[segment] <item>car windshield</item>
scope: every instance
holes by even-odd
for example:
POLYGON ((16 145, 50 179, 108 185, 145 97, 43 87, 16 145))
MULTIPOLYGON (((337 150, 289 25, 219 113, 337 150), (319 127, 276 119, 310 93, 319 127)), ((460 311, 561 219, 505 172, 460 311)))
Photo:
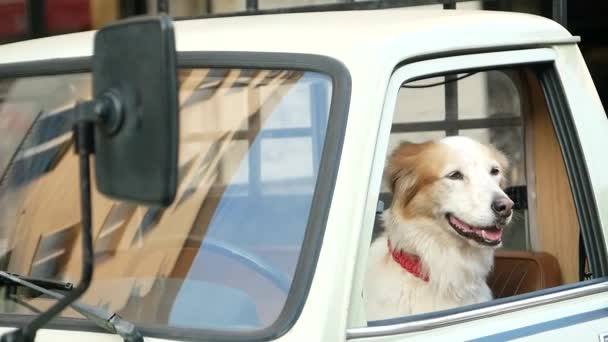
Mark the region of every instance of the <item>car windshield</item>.
MULTIPOLYGON (((81 299, 86 303, 102 307, 144 327, 238 330, 256 330, 268 327, 277 319, 285 303, 303 245, 325 137, 332 86, 331 78, 325 74, 309 71, 246 69, 209 69, 194 68, 179 70, 180 124, 179 186, 175 202, 169 207, 146 207, 109 199, 93 190, 93 227, 96 269, 91 287, 81 299)), ((81 254, 77 155, 73 153, 70 124, 57 112, 91 96, 91 76, 87 72, 60 75, 0 79, 0 261, 0 269, 24 275, 73 282, 80 278, 81 254)), ((49 298, 12 298, 9 292, 0 301, 0 313, 32 315, 55 303, 49 298)), ((83 318, 77 312, 65 310, 62 317, 83 318)))

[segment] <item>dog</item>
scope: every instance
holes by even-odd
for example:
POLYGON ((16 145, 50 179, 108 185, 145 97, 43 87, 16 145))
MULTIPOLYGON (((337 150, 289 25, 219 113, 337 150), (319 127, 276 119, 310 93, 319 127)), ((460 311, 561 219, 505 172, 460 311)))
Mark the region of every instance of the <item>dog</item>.
POLYGON ((493 266, 495 249, 501 245, 503 230, 511 221, 513 203, 503 190, 508 161, 504 154, 493 147, 462 136, 451 136, 442 139, 420 143, 403 142, 392 151, 388 158, 385 170, 385 179, 393 194, 393 200, 389 208, 381 214, 385 230, 370 246, 363 293, 368 321, 392 318, 452 308, 492 300, 492 294, 485 280, 493 266))

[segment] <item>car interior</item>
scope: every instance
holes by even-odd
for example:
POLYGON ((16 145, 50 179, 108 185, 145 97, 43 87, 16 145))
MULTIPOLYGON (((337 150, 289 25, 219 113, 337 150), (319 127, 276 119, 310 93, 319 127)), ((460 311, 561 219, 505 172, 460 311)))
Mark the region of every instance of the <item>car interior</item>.
MULTIPOLYGON (((533 69, 524 67, 474 72, 463 74, 440 76, 407 83, 400 90, 393 121, 388 152, 398 141, 422 142, 431 138, 440 138, 447 135, 463 135, 475 138, 483 143, 490 143, 506 154, 512 164, 506 192, 515 203, 512 223, 505 231, 502 246, 496 250, 494 267, 487 280, 495 299, 536 291, 583 280, 587 271, 587 266, 579 253, 581 248, 577 215, 563 158, 540 83, 533 69), (448 100, 450 96, 457 97, 456 101, 448 100), (454 92, 454 84, 459 88, 454 92)), ((379 195, 372 240, 384 232, 379 213, 390 207, 392 195, 384 184, 379 195)))

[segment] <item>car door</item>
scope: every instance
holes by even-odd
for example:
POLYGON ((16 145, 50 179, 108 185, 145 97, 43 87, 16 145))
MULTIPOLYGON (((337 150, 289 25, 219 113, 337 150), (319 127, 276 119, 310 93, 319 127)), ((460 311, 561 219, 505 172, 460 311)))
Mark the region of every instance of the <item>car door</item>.
POLYGON ((606 245, 603 238, 608 206, 606 200, 607 180, 600 175, 608 170, 607 162, 601 160, 600 140, 608 131, 605 115, 576 45, 565 45, 505 51, 478 51, 470 54, 442 57, 404 64, 393 73, 387 93, 374 159, 367 206, 381 209, 366 213, 364 230, 370 242, 383 231, 377 214, 390 205, 391 195, 381 180, 386 156, 398 142, 404 140, 419 142, 451 135, 464 135, 500 147, 513 164, 508 178, 508 193, 516 203, 516 219, 510 233, 505 235, 503 246, 496 252, 495 267, 488 280, 495 299, 488 302, 440 311, 367 322, 363 289, 368 242, 359 252, 349 315, 348 339, 353 341, 390 340, 458 340, 497 341, 517 339, 536 340, 553 340, 596 339, 608 332, 608 283, 606 263, 606 245))

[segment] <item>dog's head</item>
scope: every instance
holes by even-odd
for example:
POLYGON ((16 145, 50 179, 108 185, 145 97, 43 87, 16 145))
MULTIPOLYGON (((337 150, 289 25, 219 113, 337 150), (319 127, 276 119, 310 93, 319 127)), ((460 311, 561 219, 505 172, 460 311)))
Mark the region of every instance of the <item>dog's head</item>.
POLYGON ((511 220, 513 203, 504 192, 504 174, 508 164, 506 157, 493 147, 481 144, 469 138, 457 136, 419 144, 404 142, 393 151, 389 158, 385 174, 387 182, 393 192, 392 213, 403 220, 413 220, 418 218, 431 219, 440 226, 441 231, 466 240, 471 245, 485 247, 496 247, 502 243, 502 230, 511 220))

